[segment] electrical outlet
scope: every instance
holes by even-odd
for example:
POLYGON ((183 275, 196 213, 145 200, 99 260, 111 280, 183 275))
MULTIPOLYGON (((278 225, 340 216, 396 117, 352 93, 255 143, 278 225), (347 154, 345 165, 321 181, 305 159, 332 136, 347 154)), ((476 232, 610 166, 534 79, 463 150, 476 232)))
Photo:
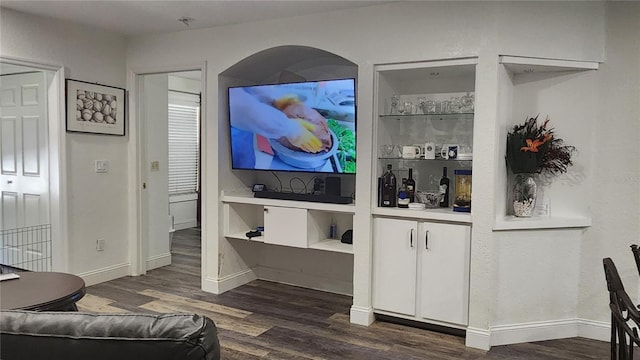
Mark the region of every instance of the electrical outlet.
POLYGON ((159 161, 152 161, 151 164, 151 171, 159 171, 159 161))
POLYGON ((96 250, 99 251, 104 251, 105 247, 105 239, 103 238, 99 238, 101 239, 97 239, 96 244, 96 250))

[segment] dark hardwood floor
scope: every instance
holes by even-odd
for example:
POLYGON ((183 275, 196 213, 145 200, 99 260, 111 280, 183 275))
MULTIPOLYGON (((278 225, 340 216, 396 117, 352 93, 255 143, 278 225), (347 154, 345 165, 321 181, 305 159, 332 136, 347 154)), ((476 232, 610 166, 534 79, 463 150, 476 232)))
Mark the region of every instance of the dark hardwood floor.
POLYGON ((219 295, 214 295, 200 290, 200 233, 198 229, 175 231, 172 249, 172 265, 152 270, 144 276, 123 278, 88 287, 86 296, 78 304, 81 311, 96 312, 191 312, 206 315, 213 319, 218 327, 223 359, 460 359, 605 359, 609 357, 609 343, 577 338, 493 347, 490 352, 464 347, 464 338, 390 323, 377 321, 369 327, 349 324, 349 310, 352 301, 351 297, 264 281, 256 281, 219 295))

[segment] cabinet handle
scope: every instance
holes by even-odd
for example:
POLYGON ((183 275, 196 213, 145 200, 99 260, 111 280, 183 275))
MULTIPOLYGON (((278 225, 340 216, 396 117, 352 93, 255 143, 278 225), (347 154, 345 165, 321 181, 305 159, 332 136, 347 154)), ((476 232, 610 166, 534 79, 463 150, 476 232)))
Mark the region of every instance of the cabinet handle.
POLYGON ((428 244, 429 234, 429 230, 426 230, 425 233, 425 249, 428 250, 429 250, 428 244))
POLYGON ((411 229, 410 236, 410 245, 412 249, 413 247, 413 235, 414 231, 415 230, 411 229))

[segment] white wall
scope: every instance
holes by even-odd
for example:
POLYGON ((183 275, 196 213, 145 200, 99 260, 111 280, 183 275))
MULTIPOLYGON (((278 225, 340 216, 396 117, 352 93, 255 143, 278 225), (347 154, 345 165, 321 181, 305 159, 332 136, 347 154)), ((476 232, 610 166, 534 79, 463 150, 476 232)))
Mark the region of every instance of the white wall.
MULTIPOLYGON (((506 286, 493 276, 499 271, 498 257, 504 245, 493 235, 492 226, 494 221, 493 170, 496 166, 504 166, 488 154, 495 154, 497 86, 497 59, 500 54, 552 58, 602 61, 604 57, 604 2, 562 2, 548 3, 506 2, 403 2, 316 16, 302 17, 136 38, 130 42, 129 62, 131 67, 157 66, 207 60, 208 68, 207 122, 209 126, 205 136, 211 145, 226 135, 218 132, 215 120, 226 116, 217 103, 225 98, 217 89, 217 75, 237 62, 262 50, 281 45, 301 45, 319 48, 347 58, 359 66, 359 97, 358 150, 371 147, 373 94, 373 64, 474 56, 479 58, 476 109, 476 130, 474 140, 474 169, 474 188, 487 189, 485 194, 474 195, 474 213, 470 324, 472 328, 487 329, 496 321, 495 314, 502 312, 498 306, 514 307, 519 304, 496 303, 495 291, 506 286), (169 46, 174 50, 170 53, 164 52, 169 46)), ((370 215, 371 153, 359 150, 356 198, 355 236, 354 305, 365 308, 370 307, 370 215)), ((219 160, 229 154, 217 154, 214 149, 206 151, 205 176, 203 185, 209 192, 206 198, 205 238, 204 281, 217 278, 218 260, 218 233, 219 206, 218 193, 224 186, 218 183, 219 160)), ((524 320, 519 316, 499 317, 501 324, 524 320)), ((515 248, 517 258, 532 250, 527 246, 515 248)), ((565 266, 574 269, 579 266, 577 256, 565 266)), ((516 270, 524 277, 531 269, 516 270)), ((567 279, 576 280, 574 271, 567 279)), ((544 316, 557 316, 553 310, 544 316)), ((506 314, 517 314, 510 309, 506 314)))
POLYGON ((612 2, 607 5, 606 59, 597 72, 599 88, 599 109, 595 132, 593 156, 594 183, 592 197, 592 213, 593 225, 584 234, 580 259, 580 276, 579 317, 609 323, 608 299, 602 261, 606 257, 611 257, 616 264, 630 297, 636 301, 640 298, 637 272, 629 246, 640 241, 640 149, 637 145, 640 139, 640 2, 612 2))
MULTIPOLYGON (((67 203, 68 235, 68 272, 83 275, 88 284, 106 280, 128 274, 129 221, 128 188, 128 137, 75 134, 68 133, 66 137, 66 174, 62 174, 67 184, 67 197, 60 200, 67 203), (94 160, 108 160, 109 172, 105 174, 94 173, 94 160), (96 241, 103 237, 106 243, 104 252, 96 252, 96 241)), ((68 78, 126 88, 126 42, 124 38, 95 29, 28 15, 3 8, 0 12, 0 54, 4 56, 64 66, 68 78)))

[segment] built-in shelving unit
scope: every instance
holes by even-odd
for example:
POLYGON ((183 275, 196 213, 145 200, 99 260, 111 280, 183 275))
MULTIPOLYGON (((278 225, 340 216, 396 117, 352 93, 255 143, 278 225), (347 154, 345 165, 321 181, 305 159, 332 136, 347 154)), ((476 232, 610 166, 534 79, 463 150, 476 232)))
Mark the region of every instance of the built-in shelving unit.
POLYGON ((222 198, 224 213, 224 234, 226 238, 260 242, 270 244, 298 247, 342 253, 353 254, 353 244, 342 243, 338 237, 345 231, 353 228, 353 215, 355 211, 355 205, 346 205, 258 198, 254 198, 250 192, 242 191, 223 192, 222 198), (265 228, 262 236, 247 238, 246 233, 251 230, 255 230, 259 225, 265 228), (335 238, 331 238, 329 233, 332 222, 337 227, 338 231, 335 238), (273 237, 274 232, 280 235, 273 237))
POLYGON ((500 56, 498 125, 500 125, 496 158, 504 159, 507 132, 515 125, 523 123, 528 117, 539 116, 539 121, 543 121, 548 117, 556 135, 564 140, 566 144, 575 146, 578 150, 572 158, 574 164, 566 174, 553 177, 539 178, 536 210, 531 218, 519 218, 512 216, 512 210, 509 190, 513 175, 503 166, 498 166, 495 173, 496 211, 494 230, 519 230, 587 227, 591 225, 590 207, 591 179, 592 168, 590 164, 593 135, 592 127, 595 121, 596 87, 593 70, 598 70, 599 64, 594 62, 509 56, 500 56))

